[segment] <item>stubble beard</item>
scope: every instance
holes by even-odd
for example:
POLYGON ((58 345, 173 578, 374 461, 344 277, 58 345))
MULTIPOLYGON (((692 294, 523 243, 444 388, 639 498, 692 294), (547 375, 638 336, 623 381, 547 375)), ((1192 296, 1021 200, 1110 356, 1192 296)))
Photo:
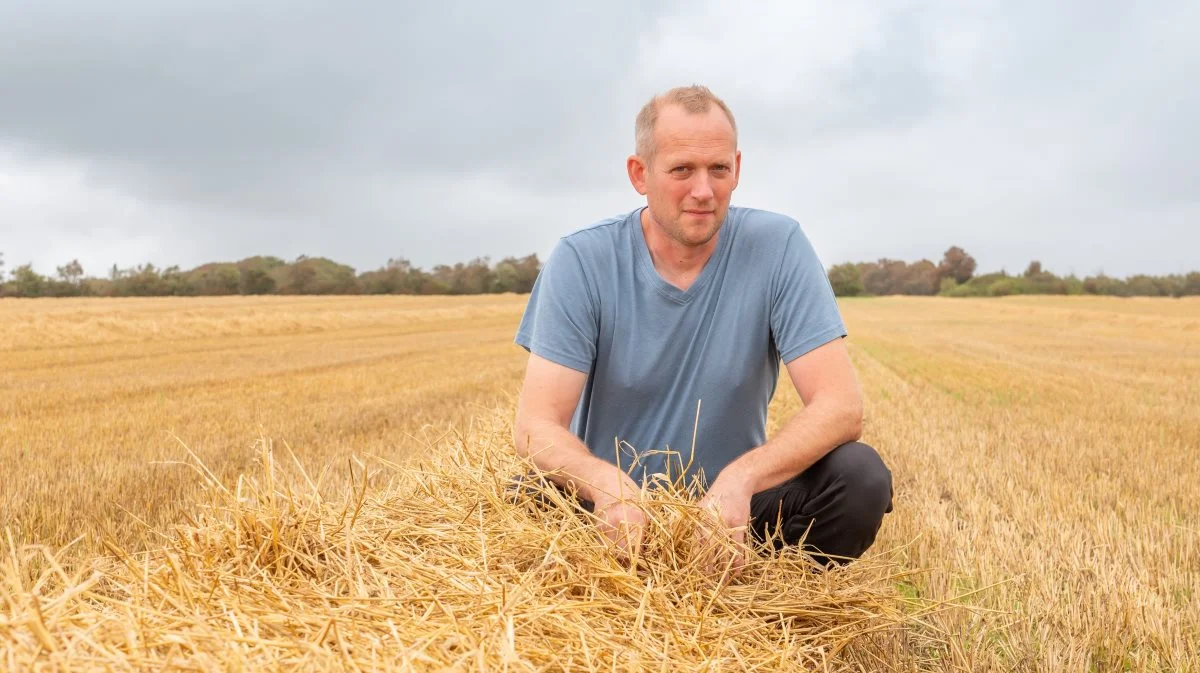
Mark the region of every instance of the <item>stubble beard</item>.
POLYGON ((686 214, 681 214, 679 218, 672 222, 670 227, 664 227, 669 237, 681 245, 692 248, 698 248, 709 244, 722 228, 724 218, 716 219, 709 229, 702 234, 702 238, 698 240, 688 236, 689 231, 694 231, 694 228, 684 225, 682 221, 686 214))
POLYGON ((680 212, 677 217, 670 219, 658 217, 652 204, 648 204, 647 213, 652 225, 674 242, 687 248, 699 248, 709 244, 719 232, 727 215, 713 214, 717 219, 706 232, 702 234, 699 240, 688 234, 695 231, 695 227, 689 227, 683 223, 686 213, 680 212))

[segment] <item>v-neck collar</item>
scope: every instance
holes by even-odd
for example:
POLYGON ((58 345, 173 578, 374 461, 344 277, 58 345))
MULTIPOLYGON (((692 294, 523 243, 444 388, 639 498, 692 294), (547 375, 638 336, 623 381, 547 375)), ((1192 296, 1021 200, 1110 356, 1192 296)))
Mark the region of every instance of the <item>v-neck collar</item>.
POLYGON ((687 290, 683 290, 666 281, 655 268, 641 224, 642 213, 647 209, 643 205, 632 213, 633 240, 639 262, 638 266, 646 279, 660 295, 678 304, 684 304, 701 291, 715 273, 729 246, 734 222, 734 208, 728 208, 725 220, 717 234, 718 239, 717 246, 699 274, 687 290))

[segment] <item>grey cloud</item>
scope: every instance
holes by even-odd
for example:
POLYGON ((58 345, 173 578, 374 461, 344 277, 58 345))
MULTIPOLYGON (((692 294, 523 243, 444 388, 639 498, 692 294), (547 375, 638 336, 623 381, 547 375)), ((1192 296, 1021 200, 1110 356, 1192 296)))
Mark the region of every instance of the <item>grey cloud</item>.
POLYGON ((186 10, 111 5, 104 11, 58 7, 9 7, 0 22, 0 82, 6 103, 0 110, 0 137, 141 172, 135 179, 155 184, 169 195, 208 202, 228 194, 238 208, 257 197, 273 208, 292 194, 272 199, 270 183, 304 184, 306 175, 499 171, 521 172, 524 163, 549 164, 538 149, 569 145, 594 109, 601 115, 625 62, 633 58, 640 9, 629 4, 600 11, 547 2, 521 13, 518 6, 483 3, 364 4, 357 6, 276 3, 245 11, 242 4, 197 3, 186 10))
POLYGON ((735 106, 747 159, 738 201, 787 211, 804 221, 827 264, 854 258, 935 256, 953 242, 967 247, 985 268, 1018 268, 1036 255, 1052 269, 1124 273, 1200 267, 1196 214, 1200 206, 1200 96, 1200 51, 1188 31, 1200 21, 1200 10, 1188 3, 899 2, 804 6, 785 2, 735 9, 729 3, 627 2, 600 6, 559 3, 423 3, 213 2, 7 3, 0 6, 0 157, 62 195, 22 210, 4 202, 4 165, 0 162, 0 245, 10 259, 61 261, 80 255, 154 255, 153 262, 188 264, 260 253, 327 255, 365 269, 402 254, 420 265, 549 250, 560 233, 637 205, 623 173, 636 109, 653 90, 693 81, 708 83, 735 106), (1071 244, 1090 236, 1114 242, 1112 252, 1071 244), (14 213, 29 225, 4 224, 14 213))

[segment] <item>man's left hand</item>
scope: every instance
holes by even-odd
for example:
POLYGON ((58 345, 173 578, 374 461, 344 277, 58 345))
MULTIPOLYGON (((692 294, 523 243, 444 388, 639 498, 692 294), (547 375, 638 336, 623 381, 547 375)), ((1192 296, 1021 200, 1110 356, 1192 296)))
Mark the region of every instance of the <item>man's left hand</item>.
POLYGON ((749 554, 745 536, 749 525, 751 498, 753 494, 746 481, 723 473, 718 477, 698 504, 702 513, 707 515, 697 531, 699 550, 705 556, 703 568, 707 574, 723 574, 728 567, 732 578, 739 576, 749 554), (724 538, 728 538, 734 544, 730 546, 724 538))

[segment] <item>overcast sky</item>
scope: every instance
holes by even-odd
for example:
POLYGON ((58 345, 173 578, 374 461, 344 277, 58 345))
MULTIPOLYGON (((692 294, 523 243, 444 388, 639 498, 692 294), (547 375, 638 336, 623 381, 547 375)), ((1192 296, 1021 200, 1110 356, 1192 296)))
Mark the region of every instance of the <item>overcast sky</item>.
POLYGON ((1056 273, 1159 273, 1200 270, 1200 2, 767 2, 452 2, 156 1, 58 2, 0 2, 0 249, 9 268, 28 261, 45 274, 75 257, 95 276, 114 264, 192 265, 259 254, 327 256, 365 271, 401 256, 424 268, 484 256, 547 254, 560 235, 644 203, 624 175, 637 109, 651 94, 678 84, 705 83, 731 105, 739 123, 744 172, 733 203, 781 211, 799 219, 825 264, 886 258, 938 260, 950 244, 965 247, 985 270, 1020 271, 1034 257, 1056 273))

